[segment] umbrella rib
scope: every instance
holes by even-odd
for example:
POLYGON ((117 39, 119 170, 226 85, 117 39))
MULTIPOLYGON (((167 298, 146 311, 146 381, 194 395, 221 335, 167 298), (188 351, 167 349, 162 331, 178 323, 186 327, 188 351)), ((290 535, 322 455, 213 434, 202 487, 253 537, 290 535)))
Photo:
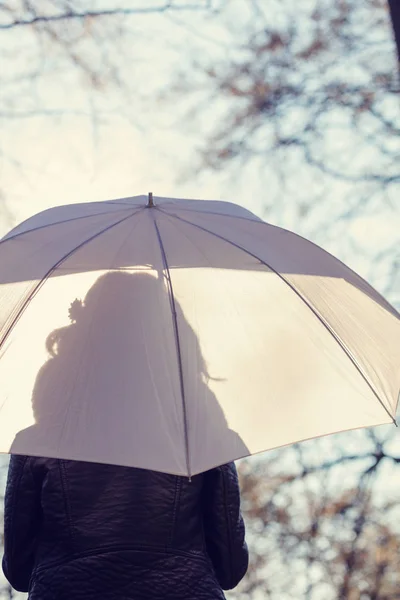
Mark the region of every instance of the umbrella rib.
POLYGON ((188 423, 185 390, 184 384, 182 355, 180 341, 177 315, 175 299, 170 272, 164 245, 161 236, 160 231, 153 213, 152 212, 153 220, 162 257, 163 265, 165 270, 171 307, 172 316, 176 347, 177 355, 182 405, 184 425, 185 453, 186 455, 186 464, 189 480, 191 480, 190 453, 189 448, 188 423))
POLYGON ((218 238, 244 252, 261 263, 274 273, 300 298, 332 336, 340 346, 369 387, 396 427, 398 426, 397 422, 380 398, 373 385, 368 378, 348 347, 329 324, 303 295, 280 273, 262 259, 243 247, 227 238, 193 222, 187 220, 175 214, 170 214, 158 208, 156 209, 171 217, 195 227, 218 238))
POLYGON ((82 242, 71 250, 60 259, 56 264, 52 266, 34 288, 19 310, 0 341, 0 350, 30 303, 34 297, 54 271, 66 260, 77 251, 87 244, 114 227, 125 221, 144 209, 144 207, 129 215, 108 226, 82 242))
MULTIPOLYGON (((303 240, 339 263, 348 270, 348 272, 360 279, 362 279, 357 273, 346 264, 338 258, 312 241, 300 235, 282 227, 268 223, 259 219, 251 219, 251 218, 239 215, 232 215, 210 211, 201 211, 193 209, 184 208, 180 206, 176 209, 194 213, 197 215, 209 215, 228 218, 236 220, 249 222, 261 225, 265 227, 272 227, 277 230, 279 230, 290 236, 295 236, 303 240)), ((400 312, 386 300, 387 299, 368 282, 368 285, 380 299, 384 308, 400 319, 400 312)), ((179 218, 179 216, 163 209, 157 206, 158 210, 167 215, 179 218)), ((206 228, 205 231, 209 231, 206 228)))
MULTIPOLYGON (((237 219, 247 221, 254 223, 259 223, 265 225, 269 224, 265 222, 258 218, 251 219, 251 218, 240 215, 233 215, 225 213, 222 213, 214 211, 206 211, 193 209, 180 206, 172 206, 172 208, 176 208, 177 210, 191 213, 195 213, 197 215, 210 215, 214 216, 227 217, 233 219, 237 219)), ((169 211, 163 210, 158 204, 157 207, 158 209, 166 214, 173 216, 176 213, 170 213, 169 211)), ((168 207, 168 203, 164 204, 168 207)))
POLYGON ((18 233, 13 236, 0 240, 0 245, 6 242, 16 239, 22 235, 30 233, 41 230, 45 228, 52 227, 52 226, 61 224, 92 217, 110 214, 117 212, 122 212, 126 210, 132 210, 131 209, 117 209, 114 211, 108 211, 100 213, 95 213, 87 215, 84 215, 72 218, 54 222, 54 223, 47 224, 34 228, 24 231, 18 233))

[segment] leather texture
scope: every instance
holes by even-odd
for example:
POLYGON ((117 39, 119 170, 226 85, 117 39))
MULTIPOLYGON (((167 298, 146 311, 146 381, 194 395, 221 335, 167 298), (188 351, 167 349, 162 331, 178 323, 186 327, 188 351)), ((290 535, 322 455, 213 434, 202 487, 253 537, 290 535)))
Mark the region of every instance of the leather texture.
POLYGON ((244 525, 240 510, 240 498, 236 466, 231 463, 193 477, 191 481, 183 477, 126 467, 12 455, 10 462, 5 501, 5 548, 3 570, 7 579, 15 589, 29 593, 29 600, 217 600, 225 598, 222 589, 234 588, 245 574, 248 566, 248 554, 244 525))

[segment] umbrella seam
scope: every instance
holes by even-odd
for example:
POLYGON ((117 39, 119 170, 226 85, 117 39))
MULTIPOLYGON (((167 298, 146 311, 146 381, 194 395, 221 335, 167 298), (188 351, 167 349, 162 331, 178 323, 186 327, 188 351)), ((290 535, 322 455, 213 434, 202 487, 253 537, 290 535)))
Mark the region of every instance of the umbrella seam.
POLYGON ((187 412, 183 373, 183 365, 180 341, 177 315, 176 310, 175 300, 170 272, 164 246, 159 229, 153 213, 152 215, 154 224, 165 270, 167 275, 168 289, 171 305, 172 318, 173 322, 177 355, 182 405, 184 425, 184 433, 185 443, 186 461, 189 480, 191 480, 190 455, 189 447, 188 428, 187 412))
MULTIPOLYGON (((338 262, 361 281, 365 282, 359 274, 338 258, 314 242, 300 235, 282 227, 268 223, 260 219, 251 219, 248 217, 237 215, 232 215, 208 211, 198 211, 194 209, 187 209, 179 207, 179 210, 186 210, 201 216, 201 215, 206 214, 216 216, 227 217, 232 219, 255 223, 265 226, 274 228, 286 234, 298 237, 338 262)), ((384 307, 398 318, 400 318, 400 312, 379 292, 368 282, 366 282, 367 284, 384 303, 384 307)), ((202 227, 178 216, 177 214, 164 210, 159 205, 154 208, 167 215, 171 216, 201 228, 202 227)), ((211 232, 204 228, 205 231, 211 232)))
POLYGON ((232 245, 257 260, 273 272, 297 295, 318 319, 343 350, 364 380, 386 412, 391 417, 393 423, 397 426, 396 420, 387 408, 379 396, 374 387, 367 377, 356 359, 346 345, 336 333, 327 321, 319 313, 312 305, 282 274, 277 271, 265 261, 246 249, 225 237, 197 224, 187 220, 175 214, 170 214, 157 208, 166 215, 198 228, 232 245))
POLYGON ((116 212, 122 212, 126 210, 132 210, 130 209, 117 209, 114 211, 108 211, 100 213, 95 213, 87 215, 84 215, 51 223, 34 228, 19 232, 13 236, 5 238, 0 240, 0 245, 6 242, 16 239, 22 235, 30 233, 41 230, 45 228, 55 226, 53 225, 58 225, 75 221, 87 218, 105 215, 112 214, 116 212))
POLYGON ((5 342, 19 320, 32 300, 53 272, 66 260, 73 254, 84 246, 92 241, 104 233, 145 209, 141 208, 136 210, 131 214, 108 226, 82 242, 67 253, 54 265, 47 272, 34 288, 19 310, 0 341, 0 349, 2 348, 5 342))

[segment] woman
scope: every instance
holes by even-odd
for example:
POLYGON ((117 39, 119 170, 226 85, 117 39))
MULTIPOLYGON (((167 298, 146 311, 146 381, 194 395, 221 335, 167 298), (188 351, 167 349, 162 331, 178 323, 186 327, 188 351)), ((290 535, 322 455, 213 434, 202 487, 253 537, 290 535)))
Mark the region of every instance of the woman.
POLYGON ((30 600, 213 600, 224 599, 222 589, 234 588, 244 576, 249 565, 243 520, 240 511, 239 487, 235 465, 231 463, 193 477, 190 482, 187 478, 134 468, 12 455, 10 463, 5 500, 5 526, 3 570, 10 584, 19 591, 28 592, 30 600))

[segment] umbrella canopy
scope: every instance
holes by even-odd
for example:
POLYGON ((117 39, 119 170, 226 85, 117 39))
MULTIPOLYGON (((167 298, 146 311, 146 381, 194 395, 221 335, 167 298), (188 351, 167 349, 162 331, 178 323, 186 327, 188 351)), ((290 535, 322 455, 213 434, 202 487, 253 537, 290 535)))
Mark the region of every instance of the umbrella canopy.
POLYGON ((381 295, 339 260, 298 235, 266 223, 239 206, 223 202, 153 198, 140 196, 111 201, 56 207, 27 220, 0 241, 0 451, 133 466, 189 476, 243 456, 331 433, 394 422, 400 386, 400 315, 381 295))

